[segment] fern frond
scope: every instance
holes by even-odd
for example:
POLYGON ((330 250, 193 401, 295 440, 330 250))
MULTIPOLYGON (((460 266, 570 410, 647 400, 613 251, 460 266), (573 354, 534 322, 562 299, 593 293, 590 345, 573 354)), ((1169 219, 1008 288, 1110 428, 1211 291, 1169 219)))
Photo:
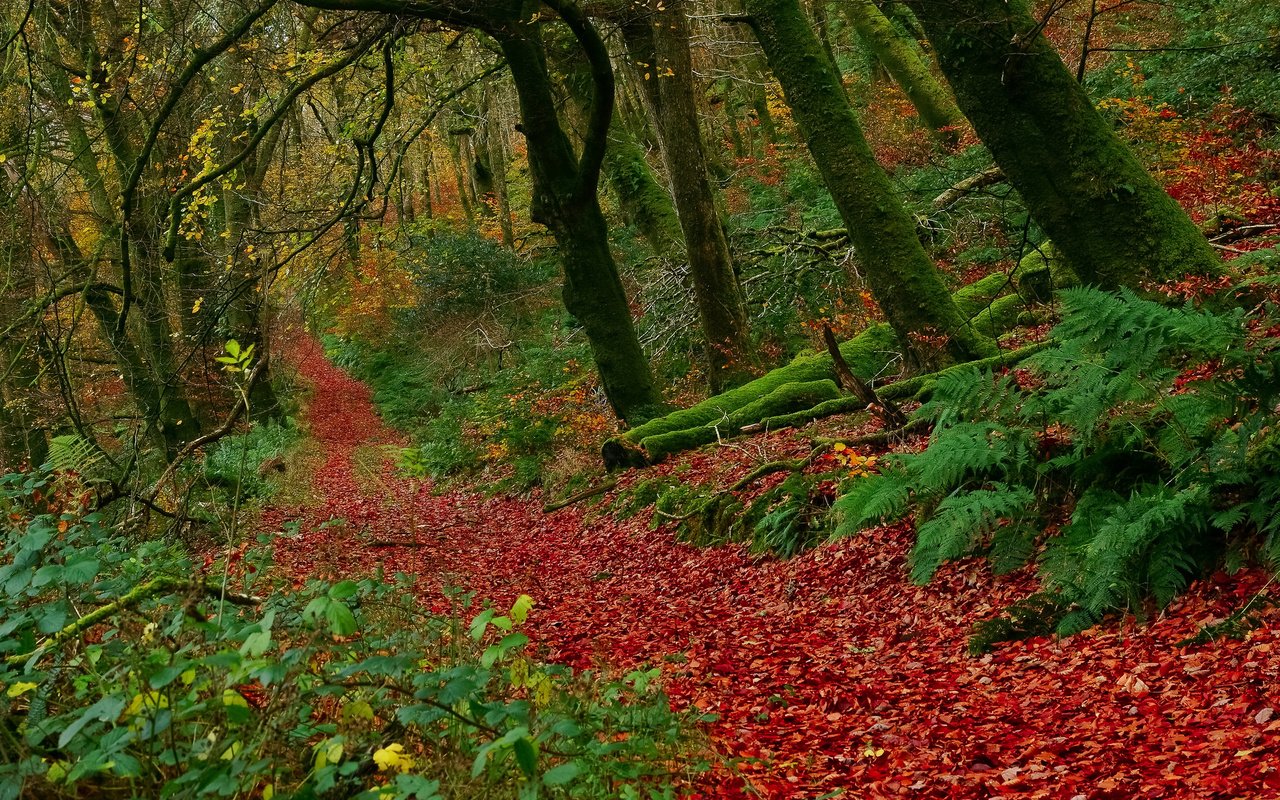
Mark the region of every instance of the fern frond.
POLYGON ((1204 516, 1203 507, 1207 498, 1204 489, 1196 486, 1176 492, 1161 484, 1138 487, 1126 500, 1106 506, 1102 503, 1084 505, 1091 517, 1083 517, 1080 506, 1073 516, 1071 527, 1089 530, 1088 544, 1080 553, 1075 590, 1077 600, 1084 609, 1096 615, 1111 609, 1125 607, 1151 587, 1160 587, 1162 591, 1177 585, 1191 557, 1186 554, 1187 537, 1181 533, 1199 528, 1204 516))
POLYGON ((835 534, 840 537, 854 534, 873 524, 898 519, 905 515, 911 494, 911 482, 906 474, 899 470, 887 470, 879 474, 868 476, 857 481, 851 490, 839 498, 832 508, 837 520, 835 534))
POLYGON ((1034 503, 1034 494, 1027 487, 993 483, 990 488, 967 491, 950 495, 940 503, 934 515, 917 528, 917 542, 912 554, 912 580, 918 583, 927 583, 944 562, 967 555, 977 548, 984 536, 998 527, 1002 520, 1012 520, 1016 525, 1034 503))
POLYGON ((94 444, 77 433, 53 437, 49 442, 48 457, 45 467, 55 471, 72 471, 82 473, 88 472, 102 460, 102 455, 94 444))
POLYGON ((922 496, 933 497, 944 495, 960 487, 969 479, 1002 480, 1030 465, 1033 454, 1032 436, 1025 428, 1015 428, 996 422, 961 422, 936 434, 928 449, 908 460, 909 468, 916 480, 914 489, 922 496))

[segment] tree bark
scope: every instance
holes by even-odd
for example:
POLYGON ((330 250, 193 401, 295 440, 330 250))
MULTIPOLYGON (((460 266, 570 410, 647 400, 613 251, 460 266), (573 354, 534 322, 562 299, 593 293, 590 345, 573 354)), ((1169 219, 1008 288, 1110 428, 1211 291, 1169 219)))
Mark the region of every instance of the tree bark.
POLYGON ((879 167, 835 70, 823 52, 797 0, 745 0, 749 22, 784 93, 826 185, 832 195, 865 271, 870 289, 900 341, 905 356, 915 365, 933 368, 943 364, 988 356, 994 345, 979 335, 959 311, 916 235, 915 224, 884 171, 879 167))
POLYGON ((1187 273, 1214 273, 1221 268, 1216 254, 1179 205, 1155 182, 1095 108, 1022 3, 999 0, 907 0, 927 34, 958 103, 1036 220, 1086 283, 1104 287, 1135 286, 1145 280, 1165 280, 1187 273))
POLYGON ((927 61, 916 43, 903 37, 888 18, 872 0, 848 0, 841 5, 847 18, 856 30, 863 41, 906 95, 918 113, 921 121, 931 130, 936 139, 948 146, 955 146, 965 119, 948 90, 931 72, 927 61))
POLYGON ((709 382, 714 394, 751 380, 753 361, 745 302, 716 205, 705 153, 694 90, 688 21, 683 0, 667 0, 658 10, 623 27, 623 34, 632 61, 645 63, 652 78, 643 82, 644 99, 657 134, 664 163, 669 177, 688 256, 693 289, 706 346, 709 382))
POLYGON ((598 180, 613 103, 613 80, 608 55, 593 28, 580 19, 570 26, 591 59, 594 90, 588 131, 580 157, 576 156, 559 120, 547 66, 537 2, 525 2, 517 18, 491 30, 509 64, 519 101, 533 184, 531 218, 551 229, 559 247, 564 269, 563 301, 586 332, 607 398, 618 417, 633 424, 656 413, 662 403, 634 328, 628 303, 609 244, 607 226, 598 201, 598 180))

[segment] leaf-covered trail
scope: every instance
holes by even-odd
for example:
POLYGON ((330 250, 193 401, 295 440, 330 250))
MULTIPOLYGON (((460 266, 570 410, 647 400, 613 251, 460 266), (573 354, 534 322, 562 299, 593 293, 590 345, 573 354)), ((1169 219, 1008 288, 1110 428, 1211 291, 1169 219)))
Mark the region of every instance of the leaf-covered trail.
POLYGON ((323 453, 312 487, 320 501, 302 508, 270 508, 262 519, 268 531, 291 519, 302 520, 299 537, 278 539, 276 565, 299 578, 314 573, 366 577, 378 567, 419 575, 425 603, 446 610, 440 586, 463 586, 501 606, 525 592, 538 601, 527 628, 544 658, 583 667, 605 663, 620 670, 644 663, 661 666, 672 703, 718 713, 708 731, 718 752, 741 760, 737 779, 724 770, 705 782, 707 796, 742 797, 744 781, 763 797, 813 797, 842 788, 846 797, 1032 798, 1280 797, 1280 615, 1272 610, 1246 639, 1178 649, 1172 644, 1240 607, 1266 580, 1256 573, 1201 584, 1149 626, 1116 623, 1063 642, 1044 639, 1010 645, 983 659, 965 655, 969 624, 1029 592, 1027 576, 995 579, 978 563, 949 566, 930 587, 914 587, 904 575, 911 530, 899 525, 826 546, 791 561, 754 560, 736 545, 699 549, 678 543, 666 528, 650 531, 645 520, 587 520, 574 508, 543 516, 538 502, 454 493, 436 496, 394 475, 386 465, 369 470, 361 447, 398 441, 372 410, 368 389, 325 361, 318 343, 308 338, 296 342, 292 355, 304 380, 314 388, 306 420, 323 453), (414 546, 384 546, 387 540, 409 540, 414 546), (320 527, 333 517, 349 524, 320 527))

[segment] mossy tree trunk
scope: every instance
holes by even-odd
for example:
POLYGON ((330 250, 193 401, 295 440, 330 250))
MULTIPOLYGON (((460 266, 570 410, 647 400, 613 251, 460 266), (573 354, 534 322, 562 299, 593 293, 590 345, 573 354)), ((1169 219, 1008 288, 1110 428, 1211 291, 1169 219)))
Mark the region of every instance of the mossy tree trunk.
POLYGON ((623 35, 632 61, 648 74, 642 84, 645 104, 658 137, 662 156, 671 185, 688 257, 692 286, 706 347, 709 383, 714 393, 750 380, 753 361, 744 296, 732 261, 723 225, 718 213, 699 122, 689 44, 689 25, 683 0, 668 0, 655 4, 652 12, 623 26, 623 35))
MULTIPOLYGON (((609 129, 609 140, 602 165, 603 175, 616 199, 623 218, 636 228, 659 258, 682 262, 685 258, 683 236, 672 197, 649 166, 644 147, 640 141, 647 118, 643 115, 632 116, 629 124, 622 108, 616 108, 609 129)), ((557 37, 548 42, 549 55, 557 68, 564 73, 563 85, 570 99, 574 128, 586 128, 592 100, 594 81, 576 41, 569 37, 557 37)))
POLYGON ((1032 215, 1086 283, 1105 287, 1134 286, 1146 279, 1169 279, 1185 273, 1211 273, 1219 270, 1219 259, 1183 210, 1150 176, 1095 108, 1022 3, 999 0, 907 0, 926 32, 960 106, 1014 188, 1022 195, 1032 215))
POLYGON ((652 415, 662 403, 635 331, 629 306, 609 244, 607 226, 598 201, 598 181, 613 109, 613 76, 608 54, 595 29, 570 6, 561 7, 561 14, 590 59, 593 82, 593 98, 581 156, 576 155, 558 117, 543 42, 537 2, 524 2, 517 16, 491 30, 508 62, 518 96, 533 185, 531 218, 550 228, 557 241, 564 267, 563 301, 587 334, 605 393, 618 416, 632 424, 652 415))
POLYGON ((863 266, 872 293, 898 337, 909 362, 930 367, 989 355, 993 345, 978 335, 959 311, 916 235, 915 224, 884 171, 878 165, 833 65, 824 54, 797 0, 745 0, 746 22, 751 26, 784 93, 826 185, 832 195, 863 266), (940 335, 946 340, 935 345, 940 335))
POLYGON ((650 168, 643 149, 632 133, 619 119, 615 119, 603 167, 605 177, 616 198, 624 219, 638 230, 655 254, 664 259, 684 260, 684 243, 679 221, 672 199, 650 168))
POLYGON ((956 144, 965 119, 946 86, 939 81, 930 70, 928 61, 915 42, 901 35, 893 23, 872 0, 848 0, 840 5, 847 18, 863 41, 906 95, 918 113, 921 121, 930 129, 938 140, 949 146, 956 144))

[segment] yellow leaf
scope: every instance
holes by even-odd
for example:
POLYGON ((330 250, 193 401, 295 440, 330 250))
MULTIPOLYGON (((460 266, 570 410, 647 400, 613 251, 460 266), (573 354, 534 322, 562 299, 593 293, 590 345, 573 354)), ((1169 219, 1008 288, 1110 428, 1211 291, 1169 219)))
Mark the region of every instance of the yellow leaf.
POLYGON ((195 668, 190 668, 181 673, 180 678, 181 682, 185 685, 191 685, 195 680, 196 676, 196 672, 195 668))
POLYGON ((12 698, 18 697, 37 688, 39 684, 31 682, 18 682, 11 685, 7 691, 7 697, 12 698))
POLYGON ((192 309, 192 314, 198 313, 203 303, 203 297, 199 297, 194 303, 192 309))
POLYGON ((413 759, 403 752, 403 746, 398 743, 393 743, 384 748, 378 750, 372 755, 380 771, 396 770, 402 773, 409 771, 413 766, 413 759))
POLYGON ((514 603, 508 615, 514 624, 518 625, 523 624, 526 620, 530 611, 534 605, 534 601, 528 594, 521 594, 514 603))
POLYGON ((511 681, 513 687, 518 688, 527 685, 529 676, 528 662, 523 659, 516 659, 509 668, 511 681))
POLYGON ((539 675, 540 680, 537 680, 536 684, 533 688, 533 700, 536 706, 540 708, 544 708, 550 704, 553 692, 553 688, 552 681, 545 675, 539 675))
POLYGON ((157 691, 150 691, 144 694, 136 694, 132 699, 129 705, 125 710, 123 716, 126 718, 138 715, 146 708, 160 709, 169 707, 169 701, 167 696, 157 691))
POLYGON ((262 800, 271 800, 274 796, 274 786, 272 783, 268 783, 263 787, 261 794, 262 800))
POLYGON ((224 706, 237 706, 245 708, 249 707, 247 700, 239 693, 232 689, 227 689, 223 691, 222 700, 224 706))

